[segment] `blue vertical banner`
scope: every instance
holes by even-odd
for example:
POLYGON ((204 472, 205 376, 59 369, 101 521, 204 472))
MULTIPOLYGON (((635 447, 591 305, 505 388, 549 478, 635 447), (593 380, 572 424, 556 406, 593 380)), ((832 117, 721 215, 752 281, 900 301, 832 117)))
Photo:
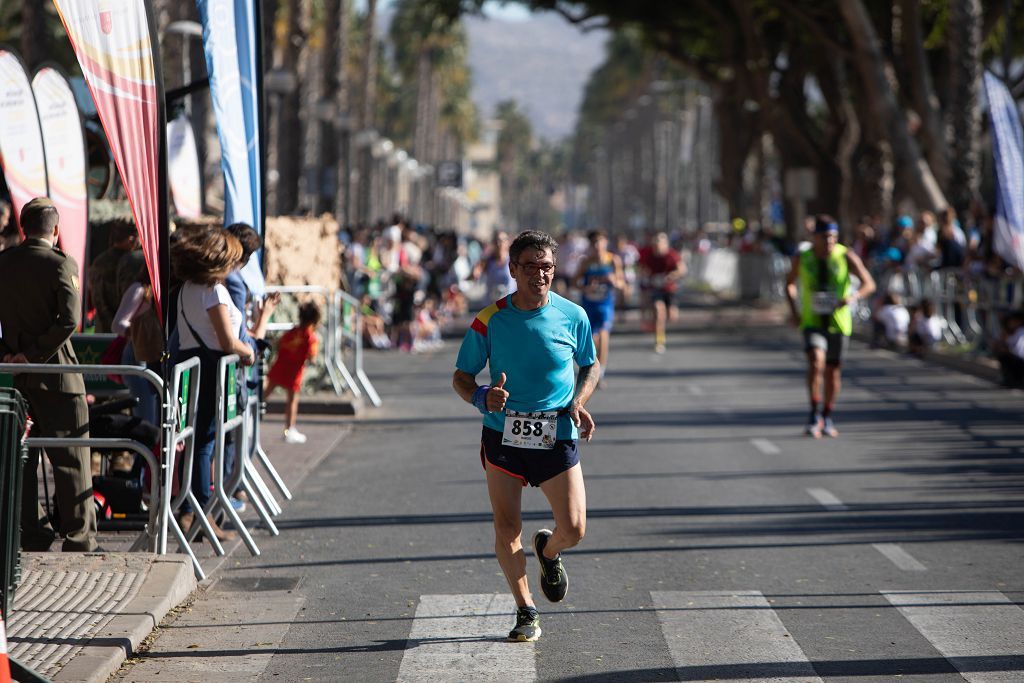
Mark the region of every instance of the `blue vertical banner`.
MULTIPOLYGON (((225 225, 242 222, 252 226, 263 236, 262 167, 260 129, 262 114, 260 40, 257 0, 197 0, 203 31, 204 48, 210 81, 210 92, 220 140, 225 190, 225 225)), ((253 294, 258 297, 264 295, 265 287, 260 254, 256 253, 240 273, 253 294)))
POLYGON ((985 73, 984 82, 989 104, 989 113, 991 118, 996 184, 996 205, 993 230, 993 245, 997 253, 1008 263, 1018 269, 1024 269, 1024 134, 1016 101, 1004 83, 991 73, 985 73))

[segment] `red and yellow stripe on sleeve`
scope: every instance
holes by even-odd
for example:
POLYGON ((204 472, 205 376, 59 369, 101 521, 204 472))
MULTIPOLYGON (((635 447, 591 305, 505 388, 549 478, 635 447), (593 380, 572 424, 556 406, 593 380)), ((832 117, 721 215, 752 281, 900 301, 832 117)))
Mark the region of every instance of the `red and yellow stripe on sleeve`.
POLYGON ((488 334, 488 327, 491 317, 500 310, 506 307, 506 297, 503 298, 480 311, 471 324, 471 328, 485 338, 488 334))

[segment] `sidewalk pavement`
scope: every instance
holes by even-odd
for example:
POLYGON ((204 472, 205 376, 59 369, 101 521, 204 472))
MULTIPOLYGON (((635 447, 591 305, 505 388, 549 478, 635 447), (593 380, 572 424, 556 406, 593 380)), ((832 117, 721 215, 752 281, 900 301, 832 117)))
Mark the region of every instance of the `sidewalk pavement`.
MULTIPOLYGON (((55 682, 105 682, 154 630, 169 612, 188 599, 198 586, 189 558, 183 554, 155 555, 125 552, 139 532, 100 532, 98 540, 105 553, 22 553, 22 577, 11 612, 6 618, 7 642, 12 657, 55 682)), ((304 479, 331 453, 351 430, 351 420, 305 416, 300 410, 299 426, 309 439, 305 445, 287 445, 281 439, 283 424, 280 415, 268 415, 263 427, 263 444, 293 495, 304 479)), ((243 565, 248 555, 232 556, 242 543, 239 537, 225 545, 226 556, 216 558, 208 542, 192 546, 208 577, 206 585, 229 558, 243 565)), ((244 521, 255 522, 256 516, 251 510, 243 514, 244 521)), ((254 533, 257 545, 265 534, 254 533)), ((179 550, 173 540, 168 550, 179 550)))

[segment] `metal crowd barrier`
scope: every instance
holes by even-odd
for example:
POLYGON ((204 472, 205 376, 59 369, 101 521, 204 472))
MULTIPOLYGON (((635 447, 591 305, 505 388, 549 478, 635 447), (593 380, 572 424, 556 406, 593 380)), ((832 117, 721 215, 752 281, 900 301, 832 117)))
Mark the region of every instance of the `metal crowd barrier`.
MULTIPOLYGON (((260 550, 252 535, 231 503, 231 497, 239 490, 245 491, 260 520, 273 536, 280 535, 269 510, 275 510, 279 514, 281 508, 273 499, 250 459, 250 442, 251 434, 246 425, 255 418, 259 400, 254 397, 248 397, 243 406, 239 406, 236 390, 238 379, 239 356, 228 355, 219 358, 216 382, 216 406, 218 411, 214 452, 213 486, 214 493, 201 513, 196 511, 196 518, 222 514, 230 520, 252 555, 260 556, 260 550), (236 461, 233 473, 229 477, 225 470, 224 458, 228 434, 235 434, 236 461)), ((197 527, 189 532, 189 540, 193 539, 198 532, 197 527)))
POLYGON ((988 339, 998 338, 1001 334, 1001 316, 1007 312, 1024 308, 1024 279, 1004 277, 994 278, 972 275, 958 268, 952 268, 924 271, 891 268, 874 270, 879 294, 898 293, 907 303, 918 304, 926 298, 935 303, 936 311, 947 323, 943 333, 943 341, 950 346, 974 345, 985 348, 988 339))
MULTIPOLYGON (((25 443, 28 448, 79 447, 97 448, 107 450, 129 450, 144 458, 152 471, 150 491, 149 518, 147 525, 131 547, 132 552, 143 549, 152 552, 158 552, 158 530, 164 524, 160 517, 165 510, 160 504, 162 487, 168 482, 167 473, 149 447, 131 439, 111 438, 58 438, 30 436, 25 443)), ((64 374, 68 373, 91 374, 114 374, 139 376, 150 382, 158 396, 163 396, 164 387, 162 379, 155 373, 143 367, 131 365, 79 365, 0 363, 0 373, 13 374, 64 374)), ((170 421, 169 407, 165 406, 162 436, 166 437, 170 421)), ((162 445, 168 443, 167 438, 161 438, 162 445)))
POLYGON ((345 365, 343 353, 345 343, 350 344, 353 350, 353 364, 356 378, 368 398, 375 407, 380 407, 383 403, 363 368, 363 354, 362 315, 360 302, 349 294, 341 290, 337 290, 334 295, 334 305, 332 309, 335 313, 335 355, 337 364, 342 371, 355 395, 360 396, 359 389, 345 365))

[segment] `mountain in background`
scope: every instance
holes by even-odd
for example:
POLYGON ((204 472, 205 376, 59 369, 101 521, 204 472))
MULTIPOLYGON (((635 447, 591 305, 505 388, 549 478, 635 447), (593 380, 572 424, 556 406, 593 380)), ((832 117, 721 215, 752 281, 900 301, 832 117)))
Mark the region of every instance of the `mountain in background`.
POLYGON ((536 136, 552 140, 563 138, 573 132, 584 87, 591 72, 605 59, 604 45, 609 35, 603 31, 583 33, 554 13, 539 12, 522 21, 511 21, 492 18, 470 17, 465 20, 469 38, 469 60, 473 78, 472 97, 480 112, 481 119, 492 117, 497 102, 514 98, 529 116, 536 136))

